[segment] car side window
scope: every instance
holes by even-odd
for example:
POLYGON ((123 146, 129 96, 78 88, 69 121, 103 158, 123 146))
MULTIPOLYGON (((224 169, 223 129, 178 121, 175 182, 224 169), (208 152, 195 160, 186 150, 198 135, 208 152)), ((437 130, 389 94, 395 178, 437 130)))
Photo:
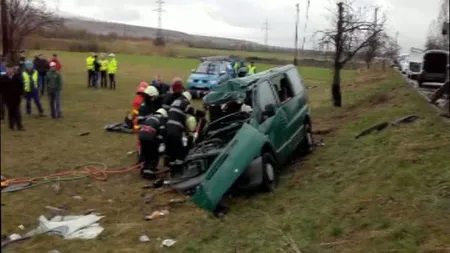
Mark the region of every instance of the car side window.
POLYGON ((283 74, 284 75, 277 76, 271 79, 271 83, 273 84, 274 88, 276 91, 280 102, 283 103, 289 100, 293 97, 295 96, 292 87, 288 78, 287 75, 283 74))
POLYGON ((278 101, 277 100, 273 91, 270 83, 266 81, 262 83, 261 83, 258 88, 257 99, 258 97, 258 103, 260 107, 260 109, 264 111, 267 105, 272 104, 276 106, 278 101))
POLYGON ((286 72, 286 74, 289 80, 294 96, 298 94, 304 90, 305 89, 302 78, 300 76, 296 69, 293 68, 286 72))

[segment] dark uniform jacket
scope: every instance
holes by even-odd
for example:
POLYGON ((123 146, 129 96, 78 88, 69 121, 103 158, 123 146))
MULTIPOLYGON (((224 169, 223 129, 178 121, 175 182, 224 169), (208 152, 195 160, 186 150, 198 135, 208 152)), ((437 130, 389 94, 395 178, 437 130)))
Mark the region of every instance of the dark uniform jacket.
POLYGON ((195 110, 187 99, 182 96, 177 99, 172 103, 170 108, 168 112, 168 121, 166 127, 168 135, 181 137, 186 128, 186 120, 188 116, 187 114, 194 114, 195 110))
POLYGON ((19 105, 21 101, 21 99, 24 93, 24 85, 21 77, 17 74, 16 74, 11 77, 7 75, 1 76, 0 79, 0 91, 2 99, 6 104, 11 105, 19 105))

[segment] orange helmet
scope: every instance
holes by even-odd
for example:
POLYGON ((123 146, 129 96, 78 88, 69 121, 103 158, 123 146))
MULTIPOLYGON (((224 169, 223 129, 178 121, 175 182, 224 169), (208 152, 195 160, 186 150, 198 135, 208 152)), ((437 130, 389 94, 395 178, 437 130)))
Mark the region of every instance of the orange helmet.
POLYGON ((183 90, 183 82, 181 78, 177 77, 175 77, 172 81, 172 91, 176 93, 184 91, 183 90))
POLYGON ((141 82, 137 88, 136 93, 144 93, 145 89, 150 85, 146 82, 141 82))

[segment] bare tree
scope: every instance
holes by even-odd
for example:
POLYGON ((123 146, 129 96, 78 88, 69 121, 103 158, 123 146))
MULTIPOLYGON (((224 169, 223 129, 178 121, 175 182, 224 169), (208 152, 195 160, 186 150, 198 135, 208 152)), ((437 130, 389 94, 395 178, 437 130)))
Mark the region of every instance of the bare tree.
POLYGON ((397 43, 394 38, 385 33, 381 33, 379 40, 379 55, 385 58, 395 61, 400 51, 400 47, 397 43))
POLYGON ((22 47, 25 38, 35 31, 40 28, 50 27, 61 23, 61 20, 50 11, 47 8, 43 0, 1 0, 2 30, 3 54, 10 56, 12 61, 17 60, 17 53, 22 47))
POLYGON ((442 27, 445 22, 449 20, 449 0, 441 0, 439 11, 437 17, 431 21, 429 28, 425 46, 426 50, 433 49, 448 49, 449 45, 449 38, 442 35, 442 27))
POLYGON ((340 86, 341 80, 341 71, 350 60, 364 49, 370 46, 373 41, 384 31, 384 20, 378 19, 374 20, 370 20, 368 13, 368 8, 352 8, 352 2, 339 2, 337 5, 337 12, 333 11, 332 28, 330 29, 316 32, 320 35, 319 45, 333 45, 335 49, 334 52, 334 62, 333 66, 334 70, 334 74, 332 84, 332 97, 334 106, 338 107, 342 107, 342 99, 340 86))

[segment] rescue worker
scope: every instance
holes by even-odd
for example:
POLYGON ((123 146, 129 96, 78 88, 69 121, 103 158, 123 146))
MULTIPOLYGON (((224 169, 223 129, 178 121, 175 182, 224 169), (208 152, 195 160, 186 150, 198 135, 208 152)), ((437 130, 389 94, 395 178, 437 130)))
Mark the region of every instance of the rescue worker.
POLYGON ((38 73, 34 68, 33 63, 30 61, 26 61, 25 64, 25 69, 22 73, 22 77, 24 85, 24 89, 26 101, 26 112, 29 116, 31 113, 31 100, 33 100, 35 104, 38 109, 39 113, 40 116, 44 116, 39 94, 38 85, 38 73))
POLYGON ((94 59, 95 53, 92 53, 91 55, 86 58, 86 64, 88 75, 88 87, 91 87, 92 85, 92 81, 94 73, 94 65, 95 57, 94 59))
POLYGON ((133 123, 133 127, 136 132, 139 130, 139 125, 137 121, 137 117, 139 113, 139 109, 144 99, 144 93, 149 84, 145 82, 141 82, 137 88, 135 97, 134 98, 132 105, 132 111, 131 118, 133 123))
POLYGON ((107 77, 107 72, 109 63, 108 59, 107 59, 105 54, 101 54, 100 65, 100 78, 101 88, 107 88, 107 82, 108 84, 107 77))
POLYGON ((147 117, 141 126, 139 132, 140 154, 139 159, 139 163, 143 163, 141 171, 141 176, 145 178, 152 179, 155 177, 155 172, 156 172, 160 157, 159 152, 159 148, 164 139, 166 121, 167 123, 168 114, 166 110, 162 108, 160 108, 153 114, 147 117))
POLYGON ((236 77, 238 72, 239 64, 237 61, 238 60, 233 60, 232 64, 234 71, 235 75, 234 73, 234 77, 236 77))
POLYGON ((22 120, 21 116, 20 107, 21 102, 24 91, 24 87, 22 79, 19 74, 16 73, 15 66, 9 64, 6 69, 6 74, 0 77, 0 93, 2 98, 2 102, 6 105, 8 116, 9 129, 14 130, 15 126, 19 131, 24 131, 22 120))
POLYGON ((173 168, 177 167, 182 164, 184 160, 187 153, 185 150, 183 142, 183 136, 185 132, 190 131, 195 131, 195 126, 193 127, 194 129, 190 129, 191 125, 187 125, 188 121, 188 117, 192 123, 192 118, 190 118, 194 113, 195 111, 191 104, 192 96, 189 91, 184 91, 182 95, 172 103, 170 108, 168 112, 168 120, 166 126, 166 133, 165 140, 166 154, 167 158, 165 161, 166 166, 168 165, 173 168))
POLYGON ((163 95, 163 96, 167 94, 170 90, 170 86, 163 82, 161 79, 160 75, 157 74, 152 82, 152 85, 158 89, 160 96, 163 95))
POLYGON ((108 55, 110 57, 108 65, 108 74, 110 85, 110 89, 116 89, 116 76, 118 64, 116 58, 115 59, 115 54, 112 53, 108 55))
POLYGON ((256 72, 256 66, 255 66, 253 61, 251 61, 250 65, 248 67, 248 73, 249 77, 250 75, 254 75, 256 72))
POLYGON ((94 63, 93 61, 94 66, 93 70, 92 87, 94 87, 96 90, 99 82, 99 78, 101 65, 100 63, 97 55, 95 55, 94 58, 94 63))
POLYGON ((164 99, 162 105, 163 108, 167 110, 169 110, 172 103, 182 95, 183 89, 183 82, 181 78, 177 77, 176 77, 172 80, 171 89, 171 93, 167 94, 164 99))
POLYGON ((144 97, 143 101, 140 106, 138 111, 137 122, 139 126, 145 119, 148 115, 155 113, 155 111, 159 109, 155 106, 155 102, 159 95, 159 94, 158 90, 154 87, 153 86, 149 86, 145 89, 144 93, 144 97))
POLYGON ((237 76, 238 78, 243 77, 245 77, 248 73, 249 70, 247 66, 245 66, 245 63, 242 59, 239 63, 239 65, 237 71, 237 76))
POLYGON ((38 86, 40 90, 40 95, 43 96, 45 91, 46 83, 46 77, 47 73, 49 70, 49 63, 45 56, 41 54, 40 54, 38 55, 37 55, 33 63, 35 69, 38 73, 38 86))
POLYGON ((62 66, 60 61, 59 60, 57 56, 57 54, 53 54, 52 59, 51 57, 50 63, 53 62, 54 62, 56 67, 55 66, 56 71, 60 72, 62 70, 62 66))

